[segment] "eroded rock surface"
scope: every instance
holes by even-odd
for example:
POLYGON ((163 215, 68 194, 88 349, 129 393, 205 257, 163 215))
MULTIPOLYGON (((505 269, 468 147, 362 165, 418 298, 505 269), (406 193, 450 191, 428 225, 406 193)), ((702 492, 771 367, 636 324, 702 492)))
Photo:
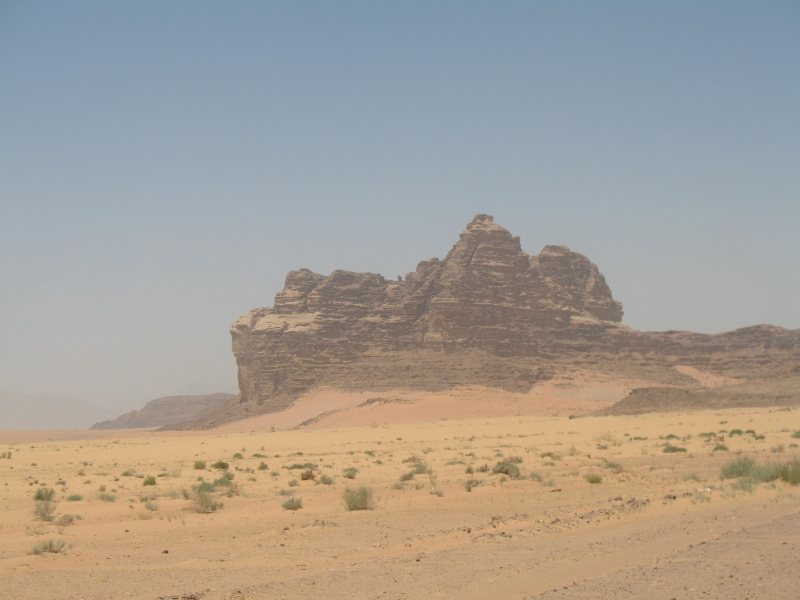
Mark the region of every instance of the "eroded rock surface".
POLYGON ((272 308, 258 308, 238 319, 232 327, 233 349, 239 371, 240 397, 193 426, 208 427, 230 420, 285 408, 301 394, 321 384, 344 389, 388 389, 399 387, 438 390, 466 384, 486 385, 524 392, 563 363, 656 365, 693 364, 712 371, 746 370, 757 365, 767 370, 798 363, 800 333, 766 325, 714 336, 685 332, 641 333, 621 324, 623 311, 599 270, 588 258, 563 246, 546 246, 539 255, 530 256, 521 249, 520 240, 486 215, 476 215, 445 258, 420 262, 415 271, 393 282, 377 274, 336 270, 327 277, 304 269, 290 272, 272 308))

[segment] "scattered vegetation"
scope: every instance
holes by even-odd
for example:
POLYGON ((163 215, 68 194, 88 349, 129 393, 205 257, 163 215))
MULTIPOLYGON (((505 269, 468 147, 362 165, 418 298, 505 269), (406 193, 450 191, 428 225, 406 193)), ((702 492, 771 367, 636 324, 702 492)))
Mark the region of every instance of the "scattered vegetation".
POLYGON ((594 474, 587 474, 584 478, 588 483, 593 484, 598 484, 602 483, 602 478, 600 475, 594 474))
POLYGON ((371 510, 375 508, 372 489, 367 487, 361 487, 353 489, 348 487, 344 491, 343 495, 345 506, 348 511, 365 510, 371 510))
POLYGON ((105 502, 114 502, 116 501, 116 497, 113 493, 102 492, 98 494, 98 499, 105 502))
POLYGON ((310 480, 315 480, 316 476, 312 469, 307 469, 301 473, 301 480, 305 481, 310 480))
POLYGON ((472 488, 476 487, 484 483, 480 480, 474 479, 470 479, 465 482, 464 486, 467 492, 471 492, 472 488))
POLYGON ((357 468, 353 467, 348 467, 342 471, 342 475, 346 478, 351 480, 355 478, 358 472, 359 472, 357 468))
POLYGON ((664 446, 663 451, 665 453, 674 453, 687 452, 686 448, 672 445, 668 443, 664 446))
POLYGON ((51 539, 43 541, 37 542, 33 547, 29 553, 32 555, 40 555, 48 553, 60 553, 64 551, 66 544, 63 540, 54 540, 51 539))
POLYGON ((142 484, 144 486, 154 486, 156 485, 156 481, 155 477, 151 476, 147 476, 144 480, 142 484))
POLYGON ((193 468, 196 470, 205 470, 207 466, 207 465, 206 461, 200 460, 194 462, 194 464, 193 468))
POLYGON ((796 458, 787 462, 768 463, 765 467, 758 465, 755 460, 748 456, 740 456, 721 467, 721 479, 735 479, 746 478, 750 480, 748 483, 740 485, 737 489, 751 488, 753 484, 781 480, 793 486, 800 484, 800 461, 796 458))
POLYGON ((550 451, 540 454, 541 459, 542 458, 550 458, 553 460, 559 460, 563 459, 561 454, 557 452, 550 451))
POLYGON ((714 452, 721 451, 729 451, 729 448, 724 444, 716 444, 712 451, 714 452))
POLYGON ((322 475, 321 475, 318 481, 320 484, 327 485, 332 485, 334 482, 334 478, 324 474, 322 475))
POLYGON ((68 496, 65 501, 72 502, 84 500, 82 496, 78 494, 75 494, 68 496))
POLYGON ((502 474, 506 475, 510 478, 515 479, 519 478, 520 474, 520 470, 518 466, 511 462, 498 462, 492 470, 492 474, 502 474))
POLYGON ((269 469, 268 464, 262 461, 259 465, 258 468, 258 470, 267 470, 269 469))
POLYGON ((56 503, 49 500, 35 501, 34 514, 37 519, 48 522, 53 521, 53 514, 56 507, 56 503))
POLYGON ((228 463, 221 460, 219 460, 211 466, 213 467, 213 468, 225 471, 229 468, 229 464, 228 463))
POLYGON ((233 455, 233 459, 243 459, 243 455, 240 453, 238 452, 233 455))
POLYGON ((724 465, 721 470, 721 479, 733 479, 748 476, 756 466, 756 461, 752 458, 745 455, 737 458, 724 465))
POLYGON ((192 504, 191 509, 195 512, 205 514, 217 511, 223 507, 223 503, 215 499, 210 491, 202 491, 198 490, 192 498, 192 504))
POLYGON ((50 488, 46 488, 42 487, 37 490, 34 496, 34 501, 54 501, 55 491, 50 488))
POLYGON ((297 510, 302 508, 302 498, 298 497, 293 497, 293 496, 286 499, 281 505, 284 509, 289 510, 297 510))

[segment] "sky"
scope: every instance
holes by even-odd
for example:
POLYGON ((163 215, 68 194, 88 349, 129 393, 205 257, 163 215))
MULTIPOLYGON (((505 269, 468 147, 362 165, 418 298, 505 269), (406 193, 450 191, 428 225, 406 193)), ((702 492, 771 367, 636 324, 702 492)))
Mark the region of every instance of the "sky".
POLYGON ((412 271, 420 260, 445 256, 474 214, 489 213, 535 255, 547 244, 564 244, 595 261, 626 312, 622 322, 642 330, 678 329, 714 333, 762 323, 800 329, 800 2, 625 2, 345 2, 22 2, 0 1, 0 390, 68 395, 105 406, 134 407, 166 393, 236 390, 236 365, 230 349, 229 325, 252 308, 271 305, 288 271, 305 267, 326 275, 335 269, 377 272, 391 278, 412 271))

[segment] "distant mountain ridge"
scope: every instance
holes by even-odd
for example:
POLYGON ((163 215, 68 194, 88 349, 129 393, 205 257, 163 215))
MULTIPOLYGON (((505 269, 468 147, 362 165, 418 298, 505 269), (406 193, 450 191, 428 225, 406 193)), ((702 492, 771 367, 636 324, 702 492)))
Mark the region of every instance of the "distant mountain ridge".
POLYGON ((167 425, 175 425, 200 418, 212 412, 234 397, 234 394, 217 393, 213 394, 173 396, 158 398, 150 401, 139 411, 130 411, 115 419, 98 422, 90 427, 94 430, 159 427, 167 425))
POLYGON ((38 393, 22 393, 0 390, 0 430, 74 430, 85 429, 99 419, 112 417, 114 410, 60 394, 38 393))

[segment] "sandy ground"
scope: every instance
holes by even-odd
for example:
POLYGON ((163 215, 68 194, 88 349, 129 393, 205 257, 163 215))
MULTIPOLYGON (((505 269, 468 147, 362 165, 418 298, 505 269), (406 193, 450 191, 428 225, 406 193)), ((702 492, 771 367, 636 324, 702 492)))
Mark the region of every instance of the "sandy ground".
MULTIPOLYGON (((614 417, 569 417, 575 407, 552 412, 544 401, 536 414, 455 418, 447 398, 430 395, 415 402, 362 403, 375 396, 349 398, 350 405, 305 429, 270 431, 275 422, 251 420, 210 432, 106 432, 106 437, 40 433, 17 437, 0 434, 0 472, 0 598, 136 598, 266 599, 271 598, 456 598, 460 600, 558 598, 798 598, 800 489, 779 481, 738 490, 732 480, 720 480, 720 468, 742 452, 764 463, 800 455, 792 432, 800 429, 800 409, 745 409, 614 417), (192 486, 222 478, 213 462, 227 461, 235 486, 215 488, 224 507, 207 515, 192 511, 192 486), (342 497, 345 487, 369 486, 374 492, 374 510, 347 511, 342 497), (36 520, 33 495, 40 486, 55 489, 55 521, 36 520), (512 480, 490 471, 499 461, 520 459, 521 478, 512 480), (30 555, 33 545, 48 540, 66 542, 64 552, 30 555), (422 422, 392 422, 388 411, 412 408, 422 422), (399 481, 412 470, 414 456, 434 473, 399 481), (313 463, 316 480, 302 480, 294 463, 313 463), (754 431, 708 441, 700 432, 754 431), (302 498, 302 508, 293 512, 280 506, 288 497, 302 498), (668 442, 688 451, 663 453, 668 442), (56 521, 68 513, 75 520, 60 527, 56 521), (349 466, 358 469, 353 480, 342 477, 349 466), (333 477, 332 485, 319 484, 322 474, 333 477), (728 450, 711 451, 722 438, 728 450), (591 484, 586 475, 599 475, 601 483, 591 484), (146 476, 153 476, 157 485, 145 486, 146 476), (194 469, 195 461, 206 461, 206 468, 194 469), (343 425, 347 411, 355 424, 343 425)), ((625 390, 598 389, 596 402, 606 403, 625 390)), ((568 396, 570 390, 553 386, 552 391, 568 396)), ((478 408, 483 401, 479 394, 470 400, 478 408)), ((403 399, 401 393, 381 396, 403 399)))

